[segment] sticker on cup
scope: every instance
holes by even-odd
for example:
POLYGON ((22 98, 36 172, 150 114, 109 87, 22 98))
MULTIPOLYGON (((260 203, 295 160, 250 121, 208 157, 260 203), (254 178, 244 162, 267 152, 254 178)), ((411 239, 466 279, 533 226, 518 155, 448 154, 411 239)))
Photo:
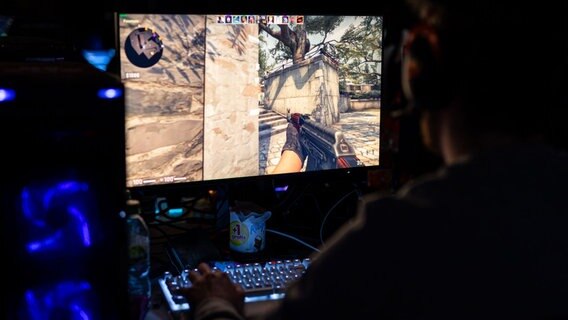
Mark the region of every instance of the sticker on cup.
POLYGON ((266 211, 263 213, 249 212, 245 213, 232 211, 230 213, 230 248, 236 251, 246 253, 252 253, 261 251, 265 248, 266 221, 271 217, 271 211, 266 211))

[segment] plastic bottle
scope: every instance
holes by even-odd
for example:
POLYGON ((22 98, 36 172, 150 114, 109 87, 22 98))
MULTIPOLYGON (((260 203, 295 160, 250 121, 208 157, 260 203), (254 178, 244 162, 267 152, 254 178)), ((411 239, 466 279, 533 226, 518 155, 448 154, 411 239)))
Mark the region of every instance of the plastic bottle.
POLYGON ((150 262, 150 235, 148 227, 141 215, 141 209, 139 200, 129 199, 126 206, 127 210, 128 246, 128 258, 129 263, 128 268, 128 286, 129 298, 131 302, 132 319, 143 319, 148 307, 151 295, 150 262))

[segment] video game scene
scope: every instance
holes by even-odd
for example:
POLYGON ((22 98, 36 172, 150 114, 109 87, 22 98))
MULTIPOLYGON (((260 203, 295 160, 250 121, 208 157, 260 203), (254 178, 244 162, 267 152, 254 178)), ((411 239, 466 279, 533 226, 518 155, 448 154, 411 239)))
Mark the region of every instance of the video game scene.
POLYGON ((126 88, 127 187, 232 178, 272 174, 281 157, 282 147, 286 142, 288 123, 293 123, 305 159, 302 171, 322 170, 379 165, 379 144, 382 42, 382 16, 232 15, 120 14, 118 18, 120 50, 120 73, 126 88))

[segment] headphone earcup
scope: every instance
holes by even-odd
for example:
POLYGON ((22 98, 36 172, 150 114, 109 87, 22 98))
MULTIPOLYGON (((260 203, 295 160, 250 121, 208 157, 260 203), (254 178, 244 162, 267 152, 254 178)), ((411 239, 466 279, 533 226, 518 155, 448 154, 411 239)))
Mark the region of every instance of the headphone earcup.
POLYGON ((407 72, 409 89, 411 92, 413 108, 417 110, 435 110, 444 106, 448 95, 448 89, 443 80, 443 66, 440 54, 439 41, 433 30, 429 28, 420 27, 411 31, 406 44, 406 58, 412 66, 407 72))

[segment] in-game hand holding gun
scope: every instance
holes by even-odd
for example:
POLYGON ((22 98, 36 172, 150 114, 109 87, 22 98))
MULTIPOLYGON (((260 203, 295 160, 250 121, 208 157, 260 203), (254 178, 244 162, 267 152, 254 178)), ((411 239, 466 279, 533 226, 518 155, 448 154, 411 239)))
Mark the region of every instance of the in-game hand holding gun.
POLYGON ((345 138, 342 132, 332 129, 310 119, 308 115, 303 115, 299 113, 291 113, 288 108, 287 117, 289 123, 287 131, 287 140, 283 150, 286 148, 293 150, 299 155, 302 162, 307 158, 306 171, 313 170, 356 167, 365 165, 357 157, 354 148, 345 138))

